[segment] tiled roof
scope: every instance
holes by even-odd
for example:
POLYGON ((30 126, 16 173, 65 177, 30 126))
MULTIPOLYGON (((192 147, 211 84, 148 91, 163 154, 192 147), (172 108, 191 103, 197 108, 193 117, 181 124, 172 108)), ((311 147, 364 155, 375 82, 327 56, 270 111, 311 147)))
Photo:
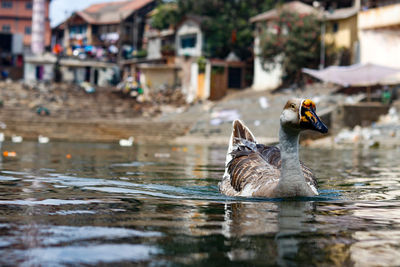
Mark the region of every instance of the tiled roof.
POLYGON ((270 20, 275 19, 277 18, 280 10, 286 10, 295 12, 301 14, 306 14, 317 13, 318 11, 313 7, 309 5, 303 3, 299 1, 294 1, 282 5, 280 8, 276 8, 257 15, 249 19, 251 23, 262 21, 266 21, 270 20))
POLYGON ((111 2, 96 4, 90 6, 82 11, 79 11, 76 13, 89 23, 92 24, 113 24, 118 23, 129 16, 135 11, 141 8, 154 1, 155 0, 130 0, 132 1, 127 1, 111 2))

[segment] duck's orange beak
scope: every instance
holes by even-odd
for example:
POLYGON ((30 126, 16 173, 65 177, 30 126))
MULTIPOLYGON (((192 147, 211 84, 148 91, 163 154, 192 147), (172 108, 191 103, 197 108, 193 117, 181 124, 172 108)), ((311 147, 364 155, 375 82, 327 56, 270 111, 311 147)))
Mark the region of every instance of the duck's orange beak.
POLYGON ((309 99, 307 99, 302 102, 300 114, 301 115, 300 124, 301 128, 306 129, 314 130, 322 133, 326 133, 328 132, 328 128, 326 126, 320 119, 316 114, 315 107, 315 105, 313 101, 309 99))

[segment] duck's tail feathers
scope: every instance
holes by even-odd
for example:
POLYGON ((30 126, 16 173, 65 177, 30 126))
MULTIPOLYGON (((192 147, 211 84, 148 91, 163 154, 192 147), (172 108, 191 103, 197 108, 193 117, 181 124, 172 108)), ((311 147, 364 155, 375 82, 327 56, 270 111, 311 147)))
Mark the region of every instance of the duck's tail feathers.
POLYGON ((233 120, 233 130, 230 138, 228 150, 227 152, 225 166, 232 160, 232 154, 231 156, 232 151, 236 149, 238 145, 244 145, 252 149, 256 147, 256 140, 254 136, 249 129, 245 126, 243 122, 239 120, 235 120, 234 122, 233 120))
POLYGON ((233 130, 232 134, 234 138, 232 141, 235 143, 239 142, 237 141, 243 139, 253 143, 256 143, 255 137, 254 136, 249 129, 245 126, 243 122, 239 120, 235 120, 233 123, 233 130))

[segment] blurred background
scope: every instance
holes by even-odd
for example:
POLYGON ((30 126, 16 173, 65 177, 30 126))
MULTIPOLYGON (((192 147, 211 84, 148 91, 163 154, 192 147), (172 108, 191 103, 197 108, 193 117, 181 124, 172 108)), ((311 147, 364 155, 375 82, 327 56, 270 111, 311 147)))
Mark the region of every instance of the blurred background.
MULTIPOLYGON (((58 140, 114 142, 133 135, 138 142, 174 140, 180 136, 179 142, 207 142, 222 143, 225 136, 229 135, 231 121, 239 117, 253 125, 256 133, 267 142, 274 142, 279 125, 276 119, 286 99, 293 96, 313 98, 319 104, 335 138, 324 142, 331 145, 333 140, 344 142, 368 138, 369 143, 382 143, 383 139, 371 141, 377 133, 377 129, 366 129, 380 120, 397 124, 400 53, 399 49, 400 1, 345 0, 335 1, 275 1, 271 0, 231 1, 214 0, 192 1, 176 1, 146 0, 118 1, 9 0, 1 2, 0 36, 1 64, 0 104, 2 109, 0 116, 6 137, 17 135, 31 140, 43 135, 58 140), (75 130, 80 122, 88 129, 82 132, 75 130), (61 121, 64 131, 57 130, 61 121)), ((397 130, 386 130, 386 136, 396 137, 397 130)), ((309 135, 308 140, 321 137, 309 135)))

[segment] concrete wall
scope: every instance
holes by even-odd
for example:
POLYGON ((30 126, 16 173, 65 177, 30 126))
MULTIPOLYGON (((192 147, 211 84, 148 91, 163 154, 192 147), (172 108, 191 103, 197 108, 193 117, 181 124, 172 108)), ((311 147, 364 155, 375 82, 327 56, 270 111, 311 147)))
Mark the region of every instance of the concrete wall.
MULTIPOLYGON (((105 86, 109 85, 109 82, 112 78, 114 74, 114 72, 112 68, 98 68, 99 75, 98 80, 97 86, 105 86)), ((93 77, 92 78, 93 80, 93 77)))
MULTIPOLYGON (((78 84, 85 81, 86 75, 86 69, 85 67, 65 66, 61 66, 62 80, 62 81, 67 82, 74 83, 78 83, 78 84)), ((112 78, 114 73, 112 68, 95 67, 91 67, 90 82, 90 83, 94 84, 94 73, 96 69, 98 72, 98 80, 96 85, 99 86, 108 86, 109 82, 112 78)))
POLYGON ((62 81, 67 82, 72 82, 70 83, 74 82, 74 71, 68 67, 62 66, 60 68, 62 76, 62 81))
POLYGON ((207 62, 205 72, 204 92, 203 100, 204 99, 208 99, 210 97, 211 83, 211 66, 210 62, 207 62))
POLYGON ((335 133, 341 129, 345 127, 352 128, 358 125, 365 127, 370 125, 374 122, 378 120, 381 115, 387 114, 390 106, 388 105, 383 105, 379 103, 371 103, 361 103, 350 105, 343 105, 338 107, 332 111, 332 125, 334 126, 332 130, 335 133))
POLYGON ((24 67, 24 81, 27 82, 32 82, 36 81, 36 68, 35 64, 33 64, 25 62, 24 67))
POLYGON ((400 3, 359 12, 358 19, 360 50, 360 59, 361 63, 373 63, 391 67, 400 68, 400 55, 399 51, 400 43, 400 3))
POLYGON ((187 55, 189 56, 198 57, 202 55, 203 35, 199 24, 193 20, 189 19, 182 23, 177 30, 176 38, 175 43, 176 41, 176 47, 177 55, 179 56, 183 56, 187 55), (181 45, 181 37, 190 34, 194 34, 197 36, 196 40, 196 44, 194 48, 182 48, 181 45))
POLYGON ((43 73, 42 80, 45 81, 52 81, 54 77, 54 64, 52 63, 33 63, 25 62, 24 67, 24 80, 27 82, 33 82, 37 81, 36 76, 36 67, 39 66, 43 66, 43 73))
POLYGON ((141 83, 144 83, 147 87, 151 89, 156 90, 160 89, 166 85, 171 88, 175 86, 178 81, 177 72, 178 70, 175 68, 163 66, 146 66, 144 67, 139 67, 141 74, 141 83))
POLYGON ((159 59, 162 57, 161 52, 161 38, 157 37, 153 38, 149 38, 148 40, 147 49, 147 59, 159 59))
POLYGON ((360 30, 359 34, 360 42, 360 59, 361 63, 373 63, 383 65, 389 67, 400 68, 400 55, 399 51, 400 45, 400 30, 383 30, 360 30))
POLYGON ((282 70, 281 66, 277 66, 271 67, 269 71, 263 70, 261 58, 257 56, 260 52, 260 36, 257 35, 255 38, 255 43, 254 50, 255 54, 254 65, 254 75, 253 80, 252 89, 257 90, 271 90, 276 88, 281 85, 282 81, 281 79, 282 75, 282 70))
POLYGON ((387 27, 395 26, 400 24, 400 4, 394 4, 390 5, 359 12, 358 19, 358 27, 363 30, 380 28, 387 27))

